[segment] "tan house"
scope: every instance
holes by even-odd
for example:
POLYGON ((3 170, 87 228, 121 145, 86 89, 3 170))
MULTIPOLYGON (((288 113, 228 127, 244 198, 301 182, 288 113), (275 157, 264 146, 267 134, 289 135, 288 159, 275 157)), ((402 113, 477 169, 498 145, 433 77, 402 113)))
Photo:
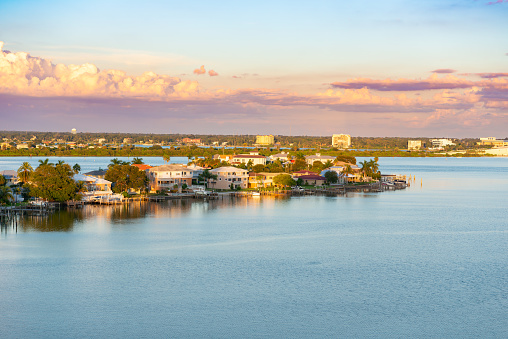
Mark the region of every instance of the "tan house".
POLYGON ((173 165, 163 165, 150 168, 147 170, 147 174, 149 181, 150 192, 167 189, 172 189, 176 184, 179 188, 184 184, 188 185, 188 186, 192 185, 193 174, 193 170, 188 168, 183 165, 173 165))
POLYGON ((303 175, 296 178, 298 179, 302 179, 304 183, 304 185, 322 185, 326 182, 326 178, 319 175, 303 175))
POLYGON ((300 170, 302 171, 297 171, 292 173, 292 177, 295 179, 300 176, 307 175, 318 175, 318 173, 312 171, 304 170, 300 170))
POLYGON ((235 189, 238 187, 245 189, 248 187, 249 177, 248 171, 243 169, 227 166, 229 167, 221 167, 214 169, 210 170, 211 174, 217 175, 217 179, 210 179, 208 187, 214 189, 219 189, 226 190, 231 188, 235 189))
POLYGON ((249 174, 249 178, 248 187, 256 189, 257 188, 264 188, 274 186, 273 182, 273 178, 278 175, 283 174, 287 174, 285 173, 276 173, 262 172, 258 173, 252 172, 250 173, 249 174))

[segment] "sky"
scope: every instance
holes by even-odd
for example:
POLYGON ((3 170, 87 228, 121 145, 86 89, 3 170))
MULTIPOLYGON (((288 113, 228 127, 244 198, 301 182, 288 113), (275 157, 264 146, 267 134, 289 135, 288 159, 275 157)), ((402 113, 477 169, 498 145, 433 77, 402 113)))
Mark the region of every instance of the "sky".
POLYGON ((0 0, 0 130, 47 131, 112 132, 204 134, 267 134, 323 136, 344 133, 354 136, 441 137, 466 138, 494 136, 502 139, 508 135, 508 0, 344 1, 95 1, 52 1, 0 0))

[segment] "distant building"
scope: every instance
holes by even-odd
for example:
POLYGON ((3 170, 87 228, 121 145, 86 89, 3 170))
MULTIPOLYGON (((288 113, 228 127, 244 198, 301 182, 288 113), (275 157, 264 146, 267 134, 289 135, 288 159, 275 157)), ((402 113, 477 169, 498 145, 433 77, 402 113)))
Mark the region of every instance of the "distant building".
POLYGON ((497 139, 494 137, 489 137, 485 138, 480 138, 480 142, 476 144, 481 145, 495 146, 499 147, 508 146, 508 139, 503 140, 497 139))
POLYGON ((452 146, 456 144, 454 143, 453 143, 451 139, 447 139, 443 138, 441 139, 431 139, 430 141, 432 144, 433 148, 443 148, 447 146, 452 146))
POLYGON ((351 139, 350 135, 344 134, 334 134, 332 137, 332 147, 347 148, 349 148, 351 145, 351 139))
POLYGON ((73 135, 77 134, 77 131, 74 127, 71 131, 71 134, 75 134, 73 135))
POLYGON ((29 148, 28 144, 17 144, 16 147, 18 149, 27 149, 29 148))
POLYGON ((123 144, 131 144, 133 143, 133 139, 131 138, 124 138, 123 140, 123 144))
POLYGON ((198 139, 184 138, 182 139, 182 143, 188 143, 201 144, 201 139, 197 138, 198 139))
POLYGON ((493 148, 485 150, 486 155, 487 154, 501 156, 508 156, 508 147, 497 147, 493 148))
POLYGON ((422 148, 422 141, 420 140, 408 140, 408 150, 418 150, 422 148))
POLYGON ((106 139, 104 138, 98 138, 97 141, 97 143, 101 144, 106 142, 106 139))
POLYGON ((274 136, 272 135, 257 135, 256 138, 256 144, 261 145, 270 145, 274 144, 274 136))

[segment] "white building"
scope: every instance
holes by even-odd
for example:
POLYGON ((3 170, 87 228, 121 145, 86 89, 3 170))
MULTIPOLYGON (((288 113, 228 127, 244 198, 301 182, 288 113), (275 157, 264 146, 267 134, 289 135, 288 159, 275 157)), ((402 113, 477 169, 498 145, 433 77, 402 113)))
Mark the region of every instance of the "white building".
POLYGON ((217 179, 210 179, 208 188, 218 189, 222 189, 226 190, 231 188, 235 189, 238 187, 244 189, 248 187, 249 177, 248 171, 243 169, 227 166, 229 167, 221 167, 214 169, 210 170, 211 174, 217 175, 217 179))
POLYGON ((351 145, 351 139, 350 135, 344 134, 333 134, 332 137, 332 147, 347 148, 349 148, 351 145))
POLYGON ((192 185, 193 174, 194 170, 187 167, 183 165, 178 165, 164 165, 153 167, 148 170, 148 176, 150 188, 150 191, 155 191, 165 189, 172 189, 176 185, 180 187, 184 184, 188 186, 192 185))
POLYGON ((441 139, 432 139, 430 140, 432 144, 433 148, 443 148, 447 146, 452 146, 456 144, 454 143, 453 143, 451 139, 447 139, 443 138, 441 139))
POLYGON ((262 165, 266 165, 266 163, 267 157, 260 155, 250 155, 242 154, 240 155, 236 155, 232 156, 232 158, 230 162, 233 164, 245 164, 249 163, 250 160, 252 164, 252 166, 260 164, 262 165))
POLYGON ((256 138, 256 144, 261 145, 270 145, 274 144, 274 136, 272 135, 257 135, 256 138))
POLYGON ((313 162, 319 161, 324 164, 329 161, 334 162, 336 158, 332 156, 322 156, 322 155, 318 153, 315 155, 305 156, 305 160, 308 165, 311 166, 315 163, 313 162))

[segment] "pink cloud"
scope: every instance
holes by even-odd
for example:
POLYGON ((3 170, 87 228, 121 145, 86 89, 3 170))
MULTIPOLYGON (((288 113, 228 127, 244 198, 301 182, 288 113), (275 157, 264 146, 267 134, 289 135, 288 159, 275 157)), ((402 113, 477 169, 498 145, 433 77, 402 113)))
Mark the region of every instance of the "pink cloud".
POLYGON ((212 76, 216 76, 220 75, 215 71, 213 70, 209 70, 208 74, 210 75, 208 76, 214 77, 212 76))
POLYGON ((458 71, 451 69, 437 69, 430 72, 433 72, 431 73, 445 74, 454 73, 458 71))
POLYGON ((485 78, 489 79, 503 77, 508 77, 508 73, 473 73, 476 75, 480 76, 481 78, 485 78))
POLYGON ((499 0, 495 1, 492 1, 487 3, 487 5, 492 5, 504 3, 508 3, 508 0, 499 0))
POLYGON ((205 74, 206 72, 204 65, 201 66, 201 67, 194 70, 193 73, 198 75, 205 74))

